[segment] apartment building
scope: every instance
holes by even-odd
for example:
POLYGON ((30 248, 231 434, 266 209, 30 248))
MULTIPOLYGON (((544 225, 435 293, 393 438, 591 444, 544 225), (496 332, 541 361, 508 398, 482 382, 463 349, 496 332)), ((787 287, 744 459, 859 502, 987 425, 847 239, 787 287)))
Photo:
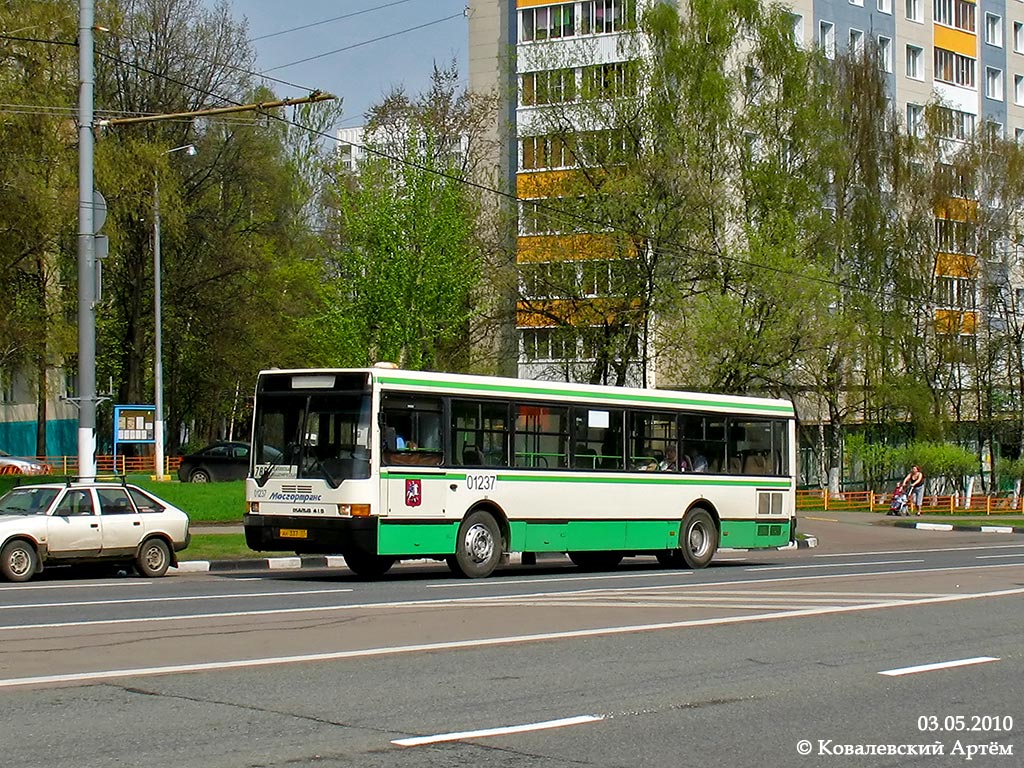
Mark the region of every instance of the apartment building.
MULTIPOLYGON (((544 133, 542 115, 554 103, 571 101, 595 85, 613 91, 627 83, 623 38, 647 4, 666 0, 579 0, 573 3, 544 0, 470 0, 470 88, 505 94, 504 123, 495 127, 505 151, 496 159, 518 201, 517 262, 521 296, 517 307, 518 375, 533 378, 576 378, 587 374, 595 351, 585 331, 589 316, 575 303, 558 318, 560 297, 544 295, 543 287, 560 281, 544 279, 556 272, 562 282, 575 278, 583 295, 599 300, 612 266, 607 233, 566 232, 540 215, 545 206, 531 203, 556 198, 575 172, 563 145, 544 133)), ((798 0, 791 5, 794 39, 804 46, 818 46, 830 57, 871 44, 878 50, 893 105, 908 131, 921 131, 926 105, 942 101, 943 125, 949 142, 964 141, 983 125, 1005 136, 1024 140, 1024 2, 1018 0, 798 0)), ((967 191, 936 210, 938 297, 936 324, 946 333, 971 335, 977 326, 978 268, 968 235, 975 205, 967 191)), ((577 130, 599 132, 600 126, 578 125, 577 130)), ((656 383, 656 372, 645 373, 646 384, 656 383)))

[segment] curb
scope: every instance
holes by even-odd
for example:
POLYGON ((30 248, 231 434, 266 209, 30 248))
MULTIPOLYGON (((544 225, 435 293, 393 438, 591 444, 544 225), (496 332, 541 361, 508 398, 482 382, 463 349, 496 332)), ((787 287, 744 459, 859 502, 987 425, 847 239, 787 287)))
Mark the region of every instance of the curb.
MULTIPOLYGON (((341 556, 310 556, 305 557, 256 558, 233 560, 199 561, 180 561, 177 567, 170 568, 169 572, 180 573, 223 572, 257 570, 298 570, 306 568, 346 568, 345 559, 341 556)), ((818 547, 817 537, 809 536, 783 546, 774 548, 779 551, 785 551, 818 547)), ((720 548, 720 552, 756 551, 757 550, 720 548)), ((512 556, 507 564, 520 564, 519 554, 512 556)), ((414 562, 420 558, 402 561, 414 562)))
POLYGON ((947 531, 993 533, 1009 533, 1024 534, 1024 529, 1020 529, 1009 526, 955 526, 951 524, 919 522, 914 523, 908 522, 895 522, 892 526, 902 528, 935 531, 947 531))
POLYGON ((173 572, 184 573, 223 571, 270 570, 297 570, 305 568, 332 568, 345 567, 344 557, 338 556, 314 556, 307 557, 254 558, 248 559, 203 561, 181 561, 176 568, 168 569, 173 572))

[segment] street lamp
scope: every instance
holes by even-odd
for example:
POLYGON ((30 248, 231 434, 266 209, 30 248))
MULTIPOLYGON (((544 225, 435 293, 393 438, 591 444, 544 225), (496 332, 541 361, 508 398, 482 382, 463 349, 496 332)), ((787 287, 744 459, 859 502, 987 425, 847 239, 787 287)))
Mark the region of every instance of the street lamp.
MULTIPOLYGON (((154 236, 154 365, 155 415, 154 423, 155 467, 157 480, 163 480, 165 476, 163 396, 162 334, 161 242, 160 237, 159 169, 154 176, 154 215, 153 220, 154 236)), ((165 155, 184 150, 191 157, 198 152, 192 143, 164 151, 160 155, 165 155)))

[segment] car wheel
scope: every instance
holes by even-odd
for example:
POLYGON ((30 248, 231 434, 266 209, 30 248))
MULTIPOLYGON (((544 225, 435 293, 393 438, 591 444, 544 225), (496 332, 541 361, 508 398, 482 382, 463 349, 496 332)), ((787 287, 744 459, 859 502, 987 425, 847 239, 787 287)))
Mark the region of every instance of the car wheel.
POLYGON ((12 582, 25 582, 31 579, 37 570, 38 562, 38 557, 35 547, 27 541, 17 540, 7 544, 0 553, 0 568, 5 578, 12 582))
POLYGON ((152 538, 143 542, 136 559, 136 568, 142 576, 150 578, 161 577, 166 573, 171 560, 169 547, 164 540, 157 538, 152 538))
POLYGON ((446 558, 450 570, 457 575, 469 578, 482 578, 491 574, 500 562, 504 551, 500 528, 492 515, 481 510, 472 513, 464 520, 458 531, 455 554, 446 558))
POLYGON ((190 474, 189 481, 192 483, 207 483, 211 481, 210 473, 203 469, 196 469, 190 474))

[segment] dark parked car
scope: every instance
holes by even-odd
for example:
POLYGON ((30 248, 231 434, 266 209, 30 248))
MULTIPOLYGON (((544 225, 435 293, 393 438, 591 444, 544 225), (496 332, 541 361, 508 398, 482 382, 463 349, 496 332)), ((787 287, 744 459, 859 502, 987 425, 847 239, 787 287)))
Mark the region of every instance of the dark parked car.
POLYGON ((248 443, 240 442, 215 442, 195 453, 183 457, 178 470, 178 476, 181 482, 199 483, 245 479, 249 465, 250 447, 248 443))

